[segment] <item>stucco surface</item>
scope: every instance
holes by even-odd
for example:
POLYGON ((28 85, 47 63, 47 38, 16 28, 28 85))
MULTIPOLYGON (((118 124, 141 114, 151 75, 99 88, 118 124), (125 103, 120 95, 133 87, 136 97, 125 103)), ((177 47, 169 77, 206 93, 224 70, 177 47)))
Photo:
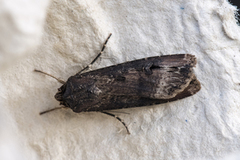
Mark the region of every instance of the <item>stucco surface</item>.
MULTIPOLYGON (((160 0, 146 1, 110 0, 106 1, 100 0, 74 0, 72 1, 62 1, 36 2, 29 10, 25 8, 24 12, 28 12, 28 16, 39 16, 38 23, 23 22, 6 24, 5 30, 0 30, 0 55, 6 55, 7 59, 0 59, 1 63, 8 63, 7 67, 2 67, 0 77, 1 87, 0 98, 1 106, 0 123, 2 127, 0 136, 1 146, 7 150, 6 144, 12 144, 22 159, 139 159, 219 159, 231 153, 239 151, 240 145, 240 117, 240 53, 239 28, 234 17, 235 8, 224 0, 160 0), (159 105, 130 109, 126 109, 113 113, 120 117, 127 125, 131 133, 127 134, 123 126, 115 119, 100 113, 74 113, 69 109, 63 109, 40 116, 39 112, 59 106, 54 96, 61 84, 49 77, 32 71, 36 69, 40 69, 66 81, 68 77, 76 73, 91 62, 100 50, 102 45, 110 32, 112 35, 103 54, 91 68, 95 69, 141 58, 160 55, 189 53, 196 56, 198 62, 194 71, 202 86, 201 90, 193 96, 174 102, 159 105), (2 38, 10 26, 24 28, 16 30, 25 38, 17 37, 17 41, 12 41, 16 35, 13 28, 10 34, 2 38), (12 57, 25 57, 18 60, 13 61, 8 57, 12 52, 12 57), (31 31, 33 38, 29 41, 29 35, 23 34, 31 31), (29 23, 34 24, 31 28, 27 28, 29 23), (40 13, 35 15, 31 11, 40 13)), ((13 18, 19 19, 17 15, 23 18, 27 15, 12 14, 13 18)), ((0 18, 8 15, 0 14, 0 18)))

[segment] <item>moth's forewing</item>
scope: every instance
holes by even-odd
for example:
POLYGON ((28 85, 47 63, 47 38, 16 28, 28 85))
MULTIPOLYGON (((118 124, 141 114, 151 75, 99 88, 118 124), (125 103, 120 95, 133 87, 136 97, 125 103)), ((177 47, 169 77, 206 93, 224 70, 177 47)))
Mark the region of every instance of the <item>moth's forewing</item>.
POLYGON ((184 98, 190 96, 200 90, 200 84, 193 73, 193 68, 197 62, 193 55, 185 54, 180 55, 171 55, 156 57, 152 57, 129 62, 92 71, 70 77, 66 83, 65 90, 62 94, 62 99, 67 106, 73 109, 74 112, 91 111, 97 111, 127 108, 143 106, 164 103, 184 98))

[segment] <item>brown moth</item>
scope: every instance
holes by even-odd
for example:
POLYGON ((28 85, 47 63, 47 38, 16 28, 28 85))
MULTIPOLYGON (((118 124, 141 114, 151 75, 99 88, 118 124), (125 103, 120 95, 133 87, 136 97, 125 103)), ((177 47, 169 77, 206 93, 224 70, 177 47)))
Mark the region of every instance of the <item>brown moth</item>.
MULTIPOLYGON (((75 112, 84 112, 97 111, 115 117, 123 123, 129 133, 128 129, 124 122, 119 118, 112 114, 105 111, 118 109, 138 107, 164 103, 174 101, 188 97, 198 92, 201 88, 200 82, 196 78, 193 72, 193 68, 197 63, 195 56, 190 54, 178 54, 174 55, 168 55, 152 57, 132 61, 83 73, 81 72, 90 66, 85 67, 82 71, 71 77, 65 82, 53 77, 63 84, 58 90, 55 97, 64 107, 70 108, 75 112)), ((110 35, 104 44, 101 51, 91 63, 92 65, 103 51, 109 38, 110 38, 111 34, 110 35)), ((55 108, 41 113, 41 114, 57 109, 55 108)), ((49 75, 47 73, 37 70, 36 71, 49 75)))

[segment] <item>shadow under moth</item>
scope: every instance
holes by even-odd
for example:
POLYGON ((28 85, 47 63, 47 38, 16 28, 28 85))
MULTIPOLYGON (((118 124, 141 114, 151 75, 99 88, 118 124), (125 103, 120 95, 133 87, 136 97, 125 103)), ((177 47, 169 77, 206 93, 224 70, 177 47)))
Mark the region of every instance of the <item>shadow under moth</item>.
POLYGON ((55 96, 56 100, 60 101, 60 105, 64 106, 41 112, 40 115, 56 109, 63 108, 71 108, 75 113, 84 112, 97 111, 117 118, 125 127, 128 133, 130 133, 125 123, 118 117, 111 113, 105 111, 127 108, 146 106, 174 101, 190 96, 198 92, 201 88, 200 82, 196 78, 193 72, 193 68, 196 64, 196 59, 194 55, 188 54, 184 54, 168 55, 152 57, 127 62, 120 64, 83 73, 81 73, 85 70, 98 59, 103 52, 106 45, 111 35, 111 33, 103 45, 101 52, 97 56, 90 64, 75 75, 71 77, 65 82, 47 73, 38 70, 34 70, 50 76, 56 79, 63 84, 58 90, 55 96))

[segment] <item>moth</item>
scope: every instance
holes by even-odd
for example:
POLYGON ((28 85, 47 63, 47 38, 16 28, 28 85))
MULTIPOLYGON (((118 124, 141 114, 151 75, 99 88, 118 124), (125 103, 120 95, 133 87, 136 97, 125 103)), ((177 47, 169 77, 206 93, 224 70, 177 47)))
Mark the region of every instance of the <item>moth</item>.
POLYGON ((75 75, 71 77, 65 82, 47 73, 38 70, 34 70, 43 73, 56 79, 63 84, 58 90, 54 98, 63 106, 42 112, 39 114, 43 114, 59 108, 71 108, 75 113, 84 112, 97 111, 117 118, 125 127, 128 133, 130 133, 125 123, 118 117, 111 113, 105 111, 127 108, 146 106, 174 101, 188 97, 198 92, 201 88, 200 82, 199 82, 194 74, 193 69, 197 63, 195 56, 190 54, 180 54, 151 57, 127 62, 120 64, 83 73, 82 72, 87 69, 98 59, 103 52, 108 41, 111 36, 111 33, 103 45, 100 53, 96 57, 90 64, 75 75))

